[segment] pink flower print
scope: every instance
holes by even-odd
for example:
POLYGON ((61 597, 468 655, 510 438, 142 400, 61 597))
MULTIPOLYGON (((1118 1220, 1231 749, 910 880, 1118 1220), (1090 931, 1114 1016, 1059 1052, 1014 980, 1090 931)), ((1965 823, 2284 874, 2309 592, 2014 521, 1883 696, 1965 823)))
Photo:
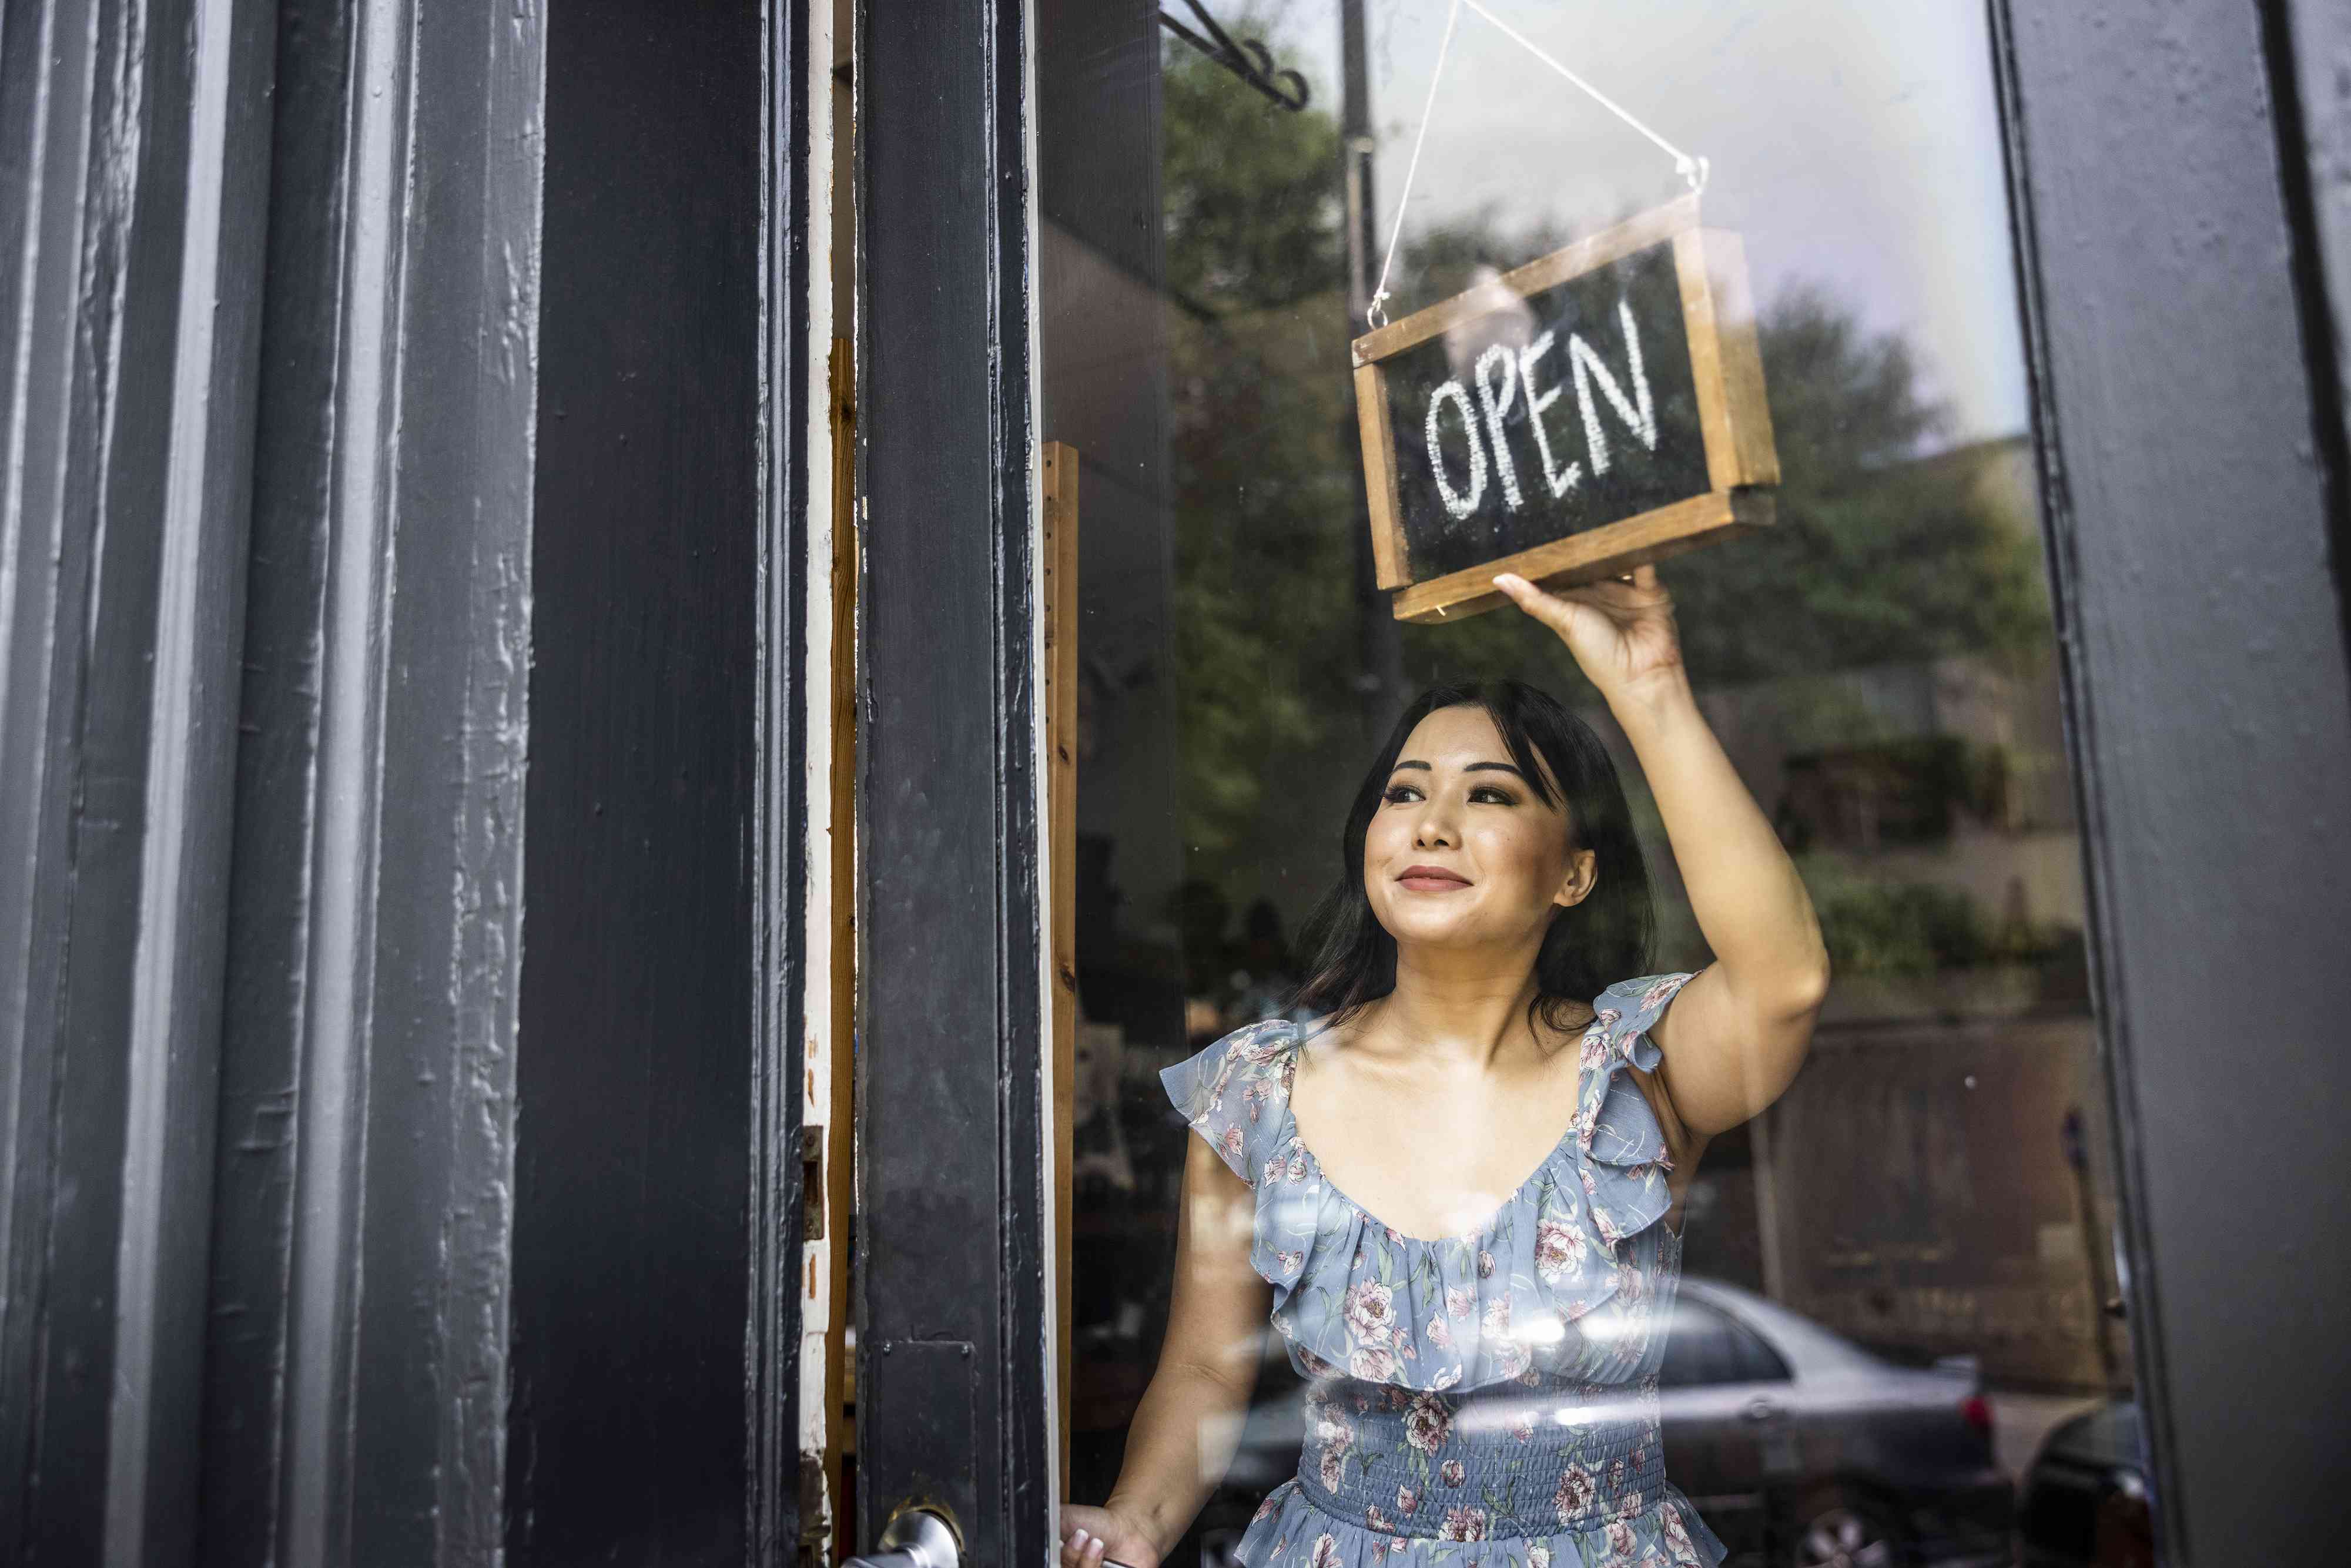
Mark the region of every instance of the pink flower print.
POLYGON ((1395 1325, 1392 1288, 1374 1281, 1363 1281, 1351 1287, 1343 1299, 1343 1314, 1349 1328, 1358 1340, 1369 1345, 1384 1345, 1395 1325))
POLYGON ((1622 1521, 1614 1521, 1606 1525, 1606 1538, 1610 1555, 1603 1561, 1612 1568, 1621 1563, 1625 1568, 1635 1568, 1637 1543, 1635 1535, 1630 1524, 1622 1521))
POLYGON ((1562 1476, 1552 1500, 1558 1520, 1563 1525, 1573 1525, 1584 1516, 1591 1506, 1594 1495, 1595 1480, 1591 1472, 1579 1464, 1572 1463, 1562 1476))
POLYGON ((1426 1328, 1426 1333, 1431 1343, 1440 1349, 1452 1349, 1454 1341, 1449 1324, 1444 1317, 1431 1317, 1426 1328))
POLYGON ((1528 1552, 1528 1568, 1552 1568, 1552 1552, 1547 1546, 1539 1543, 1531 1545, 1528 1552))
POLYGON ((1353 1395, 1352 1401, 1358 1414, 1368 1414, 1373 1402, 1371 1395, 1359 1390, 1353 1395))
MULTIPOLYGON (((1318 1377, 1329 1377, 1335 1375, 1336 1369, 1329 1363, 1311 1351, 1301 1346, 1296 1350, 1301 1364, 1309 1375, 1318 1377)), ((1292 1332, 1294 1325, 1285 1322, 1277 1324, 1287 1334, 1292 1332)))
POLYGON ((1605 1063, 1607 1051, 1605 1040, 1596 1025, 1584 1035, 1580 1047, 1580 1065, 1587 1071, 1598 1069, 1605 1063))
POLYGON ((1676 993, 1683 982, 1681 977, 1667 977, 1652 985, 1644 994, 1640 1005, 1641 1010, 1649 1010, 1676 993))
POLYGON ((1676 1560, 1681 1563, 1698 1562, 1698 1554, 1677 1507, 1668 1506, 1662 1511, 1664 1541, 1673 1551, 1676 1560))
POLYGON ((1476 1508, 1448 1509, 1438 1539, 1455 1542, 1477 1542, 1486 1539, 1488 1518, 1486 1510, 1476 1508))
POLYGON ((1340 1554, 1335 1538, 1332 1533, 1324 1532, 1315 1542, 1311 1551, 1310 1568, 1340 1568, 1340 1554))
POLYGON ((1417 1352, 1408 1333, 1400 1333, 1396 1337, 1395 1343, 1395 1352, 1400 1360, 1409 1362, 1417 1360, 1417 1352))
POLYGON ((1474 1291, 1465 1287, 1448 1287, 1445 1297, 1446 1313, 1452 1318, 1465 1321, 1472 1317, 1476 1311, 1476 1296, 1474 1291))
POLYGON ((1252 1523, 1259 1522, 1271 1517, 1278 1510, 1280 1505, 1275 1498, 1270 1496, 1259 1505, 1252 1517, 1252 1523))
POLYGON ((1292 1183, 1303 1182, 1308 1173, 1307 1159, 1302 1148, 1293 1147, 1288 1157, 1285 1166, 1286 1179, 1292 1183))
POLYGON ((1512 1340, 1502 1343, 1494 1353, 1494 1364, 1497 1375, 1504 1379, 1523 1378, 1532 1382, 1531 1353, 1526 1345, 1512 1340))
POLYGON ((1250 1123, 1255 1125, 1259 1120, 1263 1104, 1267 1098, 1267 1091, 1262 1084, 1251 1084, 1244 1091, 1243 1103, 1250 1123))
POLYGON ((1351 1354, 1349 1366, 1350 1376, 1367 1382, 1387 1382, 1393 1378, 1396 1366, 1395 1357, 1388 1349, 1371 1346, 1360 1346, 1351 1354))
POLYGON ((1612 1030, 1624 1016, 1619 1009, 1601 1009, 1596 1011, 1593 1026, 1604 1034, 1612 1030))
POLYGON ((1414 1448, 1425 1453, 1434 1453, 1445 1444, 1450 1429, 1449 1415, 1441 1400, 1424 1395, 1415 1400, 1406 1414, 1405 1424, 1407 1442, 1414 1448))
POLYGON ((1487 1279, 1492 1276, 1496 1265, 1491 1251, 1481 1249, 1478 1255, 1477 1265, 1478 1274, 1480 1279, 1487 1279))
POLYGON ((1509 1434, 1518 1442, 1526 1443, 1531 1441, 1533 1434, 1533 1426, 1531 1417, 1522 1413, 1512 1416, 1508 1427, 1509 1434))
POLYGON ((1398 1543, 1383 1540, 1375 1542, 1372 1544, 1372 1559, 1374 1565, 1384 1563, 1391 1552, 1398 1543))
POLYGON ((1458 1366, 1448 1368, 1437 1374, 1432 1381, 1430 1386, 1432 1390, 1440 1392, 1451 1388, 1458 1383, 1461 1375, 1461 1369, 1458 1366))
POLYGON ((1220 1147, 1228 1156, 1238 1159, 1242 1155, 1244 1148, 1243 1135, 1238 1125, 1227 1127, 1220 1137, 1220 1147))
POLYGON ((1418 1505, 1419 1494, 1416 1490, 1409 1487, 1399 1487, 1395 1499, 1395 1506, 1399 1515, 1407 1518, 1413 1516, 1418 1505))
POLYGON ((1300 1251, 1279 1251, 1277 1255, 1277 1270, 1285 1276, 1297 1273, 1302 1267, 1303 1254, 1300 1251))
POLYGON ((1438 1477, 1442 1484, 1450 1489, 1457 1489, 1463 1485, 1466 1479, 1466 1469, 1461 1460, 1449 1458, 1441 1465, 1438 1477))
POLYGON ((1344 1476, 1344 1453, 1325 1448, 1318 1458, 1319 1477, 1325 1490, 1335 1492, 1343 1486, 1344 1476))
POLYGON ((1569 1270, 1582 1266, 1586 1249, 1584 1239, 1579 1228, 1566 1222, 1555 1219, 1540 1222, 1536 1229, 1535 1258, 1538 1273, 1546 1283, 1557 1283, 1569 1270))
POLYGON ((1364 1514, 1366 1526, 1373 1531, 1382 1532, 1392 1532, 1392 1525, 1382 1510, 1375 1504, 1365 1506, 1364 1514))
POLYGON ((1612 1493, 1621 1493, 1624 1489, 1626 1474, 1626 1469, 1624 1458, 1620 1457, 1611 1460, 1606 1472, 1609 1488, 1612 1493))
POLYGON ((1261 1065, 1271 1062, 1280 1055, 1283 1046, 1280 1030, 1268 1027, 1254 1033, 1236 1049, 1246 1061, 1261 1065))
POLYGON ((1508 1298, 1500 1298, 1488 1303, 1483 1319, 1483 1332, 1487 1337, 1507 1337, 1510 1331, 1511 1303, 1508 1298))

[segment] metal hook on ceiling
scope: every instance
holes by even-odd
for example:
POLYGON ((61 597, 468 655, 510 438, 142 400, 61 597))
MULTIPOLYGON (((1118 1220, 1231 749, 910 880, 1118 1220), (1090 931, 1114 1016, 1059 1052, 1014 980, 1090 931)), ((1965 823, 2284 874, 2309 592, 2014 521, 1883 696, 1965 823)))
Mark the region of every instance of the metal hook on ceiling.
POLYGON ((1198 0, 1184 0, 1199 25, 1198 32, 1167 9, 1159 11, 1159 21, 1164 27, 1236 76, 1286 111, 1300 112, 1308 107, 1311 98, 1308 83, 1299 70, 1279 68, 1262 43, 1253 39, 1237 42, 1221 26, 1198 0))

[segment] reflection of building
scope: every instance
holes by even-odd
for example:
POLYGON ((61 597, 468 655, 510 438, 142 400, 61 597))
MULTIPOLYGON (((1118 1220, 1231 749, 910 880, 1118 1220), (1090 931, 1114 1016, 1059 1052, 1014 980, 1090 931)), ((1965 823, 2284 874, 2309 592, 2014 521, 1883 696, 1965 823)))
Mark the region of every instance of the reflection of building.
MULTIPOLYGON (((1994 1380, 2075 1385, 2108 1382, 2124 1363, 2116 1345, 2102 1343, 2114 1192, 2082 959, 2080 851, 2053 674, 2045 653, 2017 667, 1970 656, 1838 671, 1705 693, 1708 715, 1804 870, 1840 967, 1806 1069, 1760 1126, 1710 1152, 1703 1176, 1716 1200, 1698 1220, 1693 1266, 1752 1279, 1778 1299, 1861 1340, 1917 1354, 1976 1354, 1994 1380), (2087 1119, 2096 1167, 2078 1173, 2067 1157, 2068 1114, 2087 1119)), ((2034 517, 2028 444, 2019 437, 1927 458, 2022 528, 2034 517)))

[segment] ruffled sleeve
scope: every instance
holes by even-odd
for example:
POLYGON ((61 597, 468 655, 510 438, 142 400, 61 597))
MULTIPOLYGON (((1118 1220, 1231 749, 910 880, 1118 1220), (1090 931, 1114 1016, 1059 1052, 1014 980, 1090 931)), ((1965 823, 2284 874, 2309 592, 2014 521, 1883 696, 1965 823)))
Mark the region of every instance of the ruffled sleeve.
POLYGON ((1219 1040, 1190 1058, 1161 1071, 1162 1083, 1175 1107, 1236 1174, 1253 1186, 1280 1134, 1287 1102, 1290 1060, 1297 1028, 1279 1017, 1245 1027, 1219 1040))
POLYGON ((1583 1176, 1593 1221, 1603 1240, 1612 1246, 1658 1221, 1671 1205, 1665 1172, 1670 1167, 1663 1130, 1638 1084, 1625 1069, 1655 1071, 1662 1054, 1648 1033, 1692 974, 1682 973, 1625 980, 1612 986, 1594 1000, 1595 1017, 1583 1040, 1583 1071, 1577 1125, 1583 1176))

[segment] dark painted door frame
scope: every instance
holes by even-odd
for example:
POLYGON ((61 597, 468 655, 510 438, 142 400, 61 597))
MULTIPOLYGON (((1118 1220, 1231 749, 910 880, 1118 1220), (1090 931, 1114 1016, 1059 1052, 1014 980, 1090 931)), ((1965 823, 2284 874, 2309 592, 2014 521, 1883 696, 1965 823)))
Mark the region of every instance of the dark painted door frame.
POLYGON ((2299 1559, 2340 1537, 2340 1500, 2351 1491, 2351 1447, 2339 1440, 2351 1380, 2340 1333, 2351 1236, 2331 1219, 2351 1102, 2344 934, 2351 929, 2351 687, 2343 639, 2342 414, 2307 204, 2291 198, 2308 175, 2283 29, 2268 5, 2199 3, 2123 13, 2071 0, 1994 0, 1995 61, 2006 124, 2044 498, 2092 910, 2092 970, 2119 1150, 2140 1400, 2150 1421, 2165 1559, 2175 1565, 2299 1559))
POLYGON ((1052 1491, 1049 1390, 1039 841, 1029 156, 1024 7, 1015 0, 858 8, 855 85, 860 188, 857 349, 862 563, 861 585, 859 1145, 857 1542, 868 1546, 893 1508, 913 1498, 946 1502, 964 1533, 970 1563, 1031 1565, 1047 1562, 1052 1491))
POLYGON ((521 822, 537 263, 541 23, 537 14, 389 0, 27 0, 0 25, 0 303, 11 476, 0 767, 12 810, 0 814, 0 1027, 8 1284, 0 1336, 0 1558, 25 1563, 475 1561, 497 1542, 521 822))

